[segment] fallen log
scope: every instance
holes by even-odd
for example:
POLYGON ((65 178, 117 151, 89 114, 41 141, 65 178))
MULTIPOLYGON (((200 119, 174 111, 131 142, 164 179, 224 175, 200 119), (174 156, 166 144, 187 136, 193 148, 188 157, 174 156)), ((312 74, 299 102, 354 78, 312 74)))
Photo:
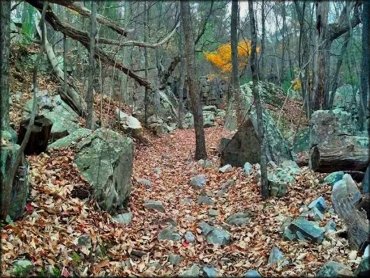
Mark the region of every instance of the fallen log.
POLYGON ((312 170, 319 172, 328 172, 352 170, 353 171, 365 171, 368 165, 369 161, 369 152, 367 144, 360 144, 356 141, 359 139, 354 136, 349 136, 344 140, 335 142, 333 141, 328 143, 324 145, 317 145, 311 148, 310 153, 310 159, 309 163, 312 170))

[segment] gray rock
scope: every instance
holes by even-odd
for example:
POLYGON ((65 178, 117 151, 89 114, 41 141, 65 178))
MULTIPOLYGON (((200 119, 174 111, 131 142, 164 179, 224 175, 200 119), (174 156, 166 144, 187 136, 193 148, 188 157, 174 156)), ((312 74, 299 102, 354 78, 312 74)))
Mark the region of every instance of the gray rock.
POLYGON ((212 161, 206 159, 206 160, 201 159, 201 160, 198 161, 198 164, 204 168, 209 168, 213 167, 213 165, 212 161))
MULTIPOLYGON (((351 204, 355 206, 355 205, 359 203, 362 197, 362 195, 356 184, 353 180, 351 176, 349 174, 345 174, 341 180, 335 183, 332 189, 332 193, 331 197, 335 211, 338 213, 338 209, 343 202, 345 200, 349 200, 351 204)), ((347 216, 339 215, 343 218, 347 216)))
POLYGON ((293 232, 295 232, 298 236, 297 232, 299 232, 303 235, 305 239, 318 243, 320 243, 323 239, 324 234, 325 230, 321 228, 314 222, 309 221, 301 217, 300 217, 296 219, 289 225, 289 229, 293 232))
POLYGON ((203 106, 203 112, 206 111, 207 111, 211 112, 216 113, 218 109, 217 108, 217 107, 213 105, 208 105, 210 106, 203 106))
POLYGON ((325 200, 321 195, 320 197, 311 202, 308 206, 308 208, 313 209, 311 208, 316 208, 322 213, 324 213, 326 210, 327 206, 325 200))
POLYGON ((217 194, 219 196, 223 196, 229 189, 231 187, 235 185, 235 180, 231 179, 228 180, 222 184, 220 190, 217 194))
POLYGON ((206 186, 207 179, 205 175, 199 175, 192 177, 190 180, 190 185, 195 188, 198 189, 204 188, 205 184, 206 186))
POLYGON ((176 232, 174 227, 171 224, 170 226, 164 229, 160 232, 158 236, 158 240, 162 241, 164 240, 168 240, 177 241, 181 240, 181 236, 176 232))
POLYGON ((134 117, 123 112, 116 108, 115 112, 118 120, 122 126, 125 131, 125 132, 135 135, 133 136, 138 136, 142 131, 142 127, 140 121, 134 117))
POLYGON ((224 245, 229 244, 231 240, 231 236, 230 236, 229 232, 226 231, 220 228, 213 228, 207 235, 206 237, 209 244, 224 245))
POLYGON ((133 216, 134 215, 130 212, 125 213, 119 214, 113 217, 114 220, 121 224, 127 225, 131 223, 133 216))
POLYGON ((179 276, 182 277, 199 277, 200 275, 200 268, 197 264, 193 264, 191 267, 182 272, 179 276))
POLYGON ((322 266, 318 272, 317 271, 316 277, 338 277, 353 276, 353 274, 349 267, 346 266, 340 263, 333 261, 329 261, 322 266))
POLYGON ((218 274, 216 268, 212 266, 203 266, 203 268, 202 269, 205 277, 217 277, 218 274))
MULTIPOLYGON (((256 114, 254 111, 234 135, 232 139, 228 143, 224 143, 225 145, 221 151, 221 165, 229 164, 235 167, 243 167, 246 161, 247 161, 253 164, 260 161, 260 143, 257 136, 257 123, 256 114)), ((272 116, 266 111, 263 112, 263 122, 265 126, 266 134, 266 139, 268 147, 265 156, 269 157, 278 164, 285 160, 293 160, 293 157, 287 142, 276 126, 277 126, 272 116)))
POLYGON ((291 231, 289 227, 285 227, 283 232, 283 236, 284 240, 291 241, 295 240, 297 239, 297 235, 293 232, 291 231))
POLYGON ((359 265, 355 271, 354 273, 356 277, 368 277, 370 272, 370 262, 368 257, 366 257, 362 259, 359 265))
POLYGON ((204 221, 200 222, 202 223, 198 223, 200 224, 198 225, 201 230, 203 234, 203 235, 207 235, 215 228, 204 221))
POLYGON ((192 199, 191 199, 187 197, 186 198, 180 199, 180 204, 185 205, 191 205, 193 203, 192 199))
POLYGON ((326 232, 329 231, 336 231, 336 224, 333 220, 329 220, 325 226, 325 230, 326 232))
POLYGON ((307 151, 309 150, 309 135, 310 135, 309 131, 309 127, 304 127, 306 128, 301 129, 297 132, 293 142, 292 150, 296 153, 307 151))
POLYGON ((131 189, 131 179, 133 160, 133 144, 131 139, 123 136, 111 130, 101 128, 96 130, 90 135, 80 141, 77 145, 77 152, 75 158, 75 162, 82 175, 89 183, 93 190, 93 196, 101 208, 113 214, 118 210, 123 208, 128 199, 131 189))
POLYGON ((212 217, 215 217, 219 215, 219 212, 217 210, 213 209, 209 209, 208 211, 208 215, 212 217))
POLYGON ((185 240, 190 243, 195 241, 195 239, 196 239, 194 235, 191 231, 187 231, 184 236, 185 240))
POLYGON ((255 278, 262 277, 260 273, 257 270, 251 269, 252 270, 248 270, 244 275, 244 277, 249 278, 255 278))
POLYGON ((156 210, 164 213, 165 211, 165 209, 161 201, 152 200, 149 200, 145 201, 144 205, 146 208, 156 210))
POLYGON ((138 178, 137 181, 138 183, 148 188, 150 188, 152 184, 150 180, 142 178, 138 178))
POLYGON ((48 149, 56 148, 54 149, 66 148, 74 145, 78 143, 79 141, 88 136, 91 135, 92 131, 92 130, 84 128, 79 128, 67 136, 57 140, 48 146, 48 149))
POLYGON ((77 240, 77 244, 80 246, 87 247, 85 248, 90 249, 92 246, 92 240, 90 236, 88 235, 81 235, 77 240))
POLYGON ((229 225, 240 226, 247 224, 250 222, 250 217, 249 213, 245 212, 238 212, 229 216, 226 220, 226 221, 229 225))
MULTIPOLYGON (((39 91, 37 96, 39 107, 38 115, 42 115, 46 118, 52 121, 51 138, 52 141, 62 138, 72 133, 76 130, 80 128, 79 123, 79 117, 77 113, 66 103, 61 99, 60 95, 56 95, 52 96, 46 91, 39 91)), ((24 118, 28 118, 32 110, 33 99, 26 102, 24 112, 24 118)))
POLYGON ((214 126, 215 118, 215 112, 207 111, 203 111, 203 126, 206 128, 214 126))
POLYGON ((246 162, 243 167, 243 170, 246 175, 250 175, 253 171, 253 167, 251 163, 247 162, 246 162))
POLYGON ((28 260, 24 259, 20 259, 22 260, 16 260, 14 263, 12 271, 12 274, 18 277, 25 277, 32 271, 33 267, 34 267, 32 262, 28 260))
POLYGON ((200 205, 213 205, 214 203, 214 202, 211 197, 210 197, 206 195, 200 195, 197 200, 197 203, 200 205))
POLYGON ((358 112, 358 108, 360 104, 360 96, 359 91, 354 89, 352 85, 346 84, 338 88, 335 93, 333 101, 333 108, 338 108, 346 111, 353 114, 357 114, 358 112))
POLYGON ((315 221, 320 221, 324 219, 324 215, 323 214, 317 207, 313 207, 308 213, 310 214, 315 221))
POLYGON ((325 177, 323 181, 324 181, 324 183, 330 184, 332 186, 337 182, 343 178, 344 174, 344 172, 342 171, 336 171, 338 172, 334 172, 325 177))
POLYGON ((232 166, 229 164, 224 165, 223 167, 219 168, 219 172, 224 173, 226 173, 232 171, 232 166))
POLYGON ((281 197, 285 196, 288 190, 288 186, 295 181, 295 177, 299 170, 297 172, 297 168, 293 167, 287 167, 289 166, 285 167, 276 167, 278 168, 268 170, 268 180, 270 187, 270 192, 271 196, 281 197))
POLYGON ((362 193, 365 194, 369 194, 370 192, 370 164, 369 164, 366 170, 364 177, 362 181, 362 193))
POLYGON ((274 246, 271 251, 271 252, 269 256, 268 263, 270 265, 275 264, 282 265, 280 266, 287 264, 287 262, 282 252, 278 248, 274 246))
POLYGON ((182 258, 181 256, 173 253, 171 253, 168 258, 169 263, 174 266, 178 265, 181 262, 182 258))

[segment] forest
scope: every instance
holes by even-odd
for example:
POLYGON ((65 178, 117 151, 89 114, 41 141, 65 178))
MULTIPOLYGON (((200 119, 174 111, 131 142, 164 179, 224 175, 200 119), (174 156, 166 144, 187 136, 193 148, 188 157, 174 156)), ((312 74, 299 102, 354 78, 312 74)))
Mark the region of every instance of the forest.
POLYGON ((141 1, 5 0, 0 2, 0 179, 1 277, 111 277, 369 277, 370 211, 370 177, 369 154, 370 116, 370 1, 302 1, 231 0, 219 1, 141 1))

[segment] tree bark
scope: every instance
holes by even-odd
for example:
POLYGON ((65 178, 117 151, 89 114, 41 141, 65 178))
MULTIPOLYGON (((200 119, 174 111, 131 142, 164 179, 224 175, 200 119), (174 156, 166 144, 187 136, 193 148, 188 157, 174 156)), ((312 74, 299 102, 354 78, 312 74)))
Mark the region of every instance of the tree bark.
MULTIPOLYGON (((231 31, 230 29, 231 37, 231 49, 232 71, 231 79, 232 91, 232 97, 229 101, 233 102, 235 104, 230 106, 235 108, 237 117, 237 122, 239 126, 242 122, 242 118, 240 106, 241 104, 239 95, 240 93, 240 87, 238 61, 238 16, 238 11, 239 9, 238 0, 232 0, 231 21, 231 31)), ((232 110, 227 112, 232 113, 232 110)))
POLYGON ((359 111, 360 117, 360 126, 361 130, 365 130, 370 128, 366 124, 366 119, 369 118, 369 98, 370 84, 369 79, 370 71, 369 67, 370 67, 370 34, 369 35, 370 29, 369 23, 370 11, 370 3, 367 1, 363 1, 362 24, 363 24, 362 35, 362 56, 361 73, 360 96, 360 107, 359 111))
POLYGON ((369 161, 369 153, 367 148, 358 146, 355 144, 342 144, 344 145, 328 146, 321 146, 317 145, 310 150, 310 168, 315 171, 320 172, 324 172, 328 173, 336 171, 346 170, 350 170, 365 171, 369 161))
POLYGON ((207 158, 205 139, 203 124, 203 116, 201 104, 200 99, 199 89, 196 82, 195 53, 195 48, 193 35, 192 31, 192 27, 190 9, 190 3, 186 1, 180 1, 180 12, 183 26, 185 42, 185 52, 187 72, 187 78, 189 89, 192 111, 194 119, 194 124, 196 144, 195 157, 196 160, 203 159, 207 158))
POLYGON ((261 149, 260 151, 261 155, 261 159, 260 163, 261 167, 261 194, 263 199, 267 199, 269 195, 269 192, 267 176, 267 166, 266 149, 265 134, 262 115, 262 106, 260 97, 259 92, 257 87, 258 77, 257 59, 256 50, 257 38, 255 20, 254 18, 253 1, 249 0, 248 3, 251 30, 251 34, 252 48, 250 62, 253 84, 253 96, 255 101, 255 105, 257 114, 258 136, 261 143, 261 149))
POLYGON ((0 30, 0 65, 1 69, 0 76, 0 96, 1 100, 0 113, 1 118, 0 121, 0 131, 3 131, 9 127, 9 60, 10 38, 10 21, 11 1, 6 1, 0 4, 0 10, 1 23, 0 30))
POLYGON ((86 111, 86 128, 93 129, 93 114, 94 106, 93 108, 94 100, 94 90, 95 66, 95 62, 94 57, 95 53, 95 39, 97 32, 96 20, 97 8, 97 3, 94 1, 92 1, 91 4, 90 30, 89 56, 89 66, 88 87, 86 97, 87 110, 86 111))

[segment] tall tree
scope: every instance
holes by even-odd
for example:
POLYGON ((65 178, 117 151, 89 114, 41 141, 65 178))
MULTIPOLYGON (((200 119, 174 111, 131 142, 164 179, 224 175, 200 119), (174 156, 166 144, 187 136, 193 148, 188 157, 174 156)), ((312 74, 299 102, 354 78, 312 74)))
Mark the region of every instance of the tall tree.
POLYGON ((369 99, 370 83, 369 79, 370 71, 369 69, 370 65, 370 59, 369 55, 370 51, 370 33, 369 35, 370 29, 369 23, 370 13, 370 5, 369 1, 363 1, 363 7, 362 18, 361 18, 363 26, 362 33, 362 57, 361 82, 360 86, 361 90, 360 107, 360 129, 370 129, 369 126, 366 126, 366 121, 367 117, 370 121, 369 114, 369 99))
POLYGON ((91 5, 90 26, 90 31, 89 54, 89 69, 88 84, 88 88, 86 96, 87 111, 86 120, 86 124, 87 128, 92 129, 94 124, 93 121, 93 116, 94 90, 95 68, 95 61, 94 57, 95 53, 95 39, 97 31, 97 22, 96 18, 97 12, 97 4, 95 1, 91 1, 91 5))
POLYGON ((190 3, 187 1, 180 1, 180 11, 184 34, 185 42, 185 51, 187 74, 187 81, 188 85, 192 111, 194 119, 194 124, 196 144, 195 156, 195 160, 204 159, 207 157, 203 124, 203 117, 199 91, 198 85, 196 81, 195 54, 195 49, 190 9, 190 3))
POLYGON ((258 133, 261 149, 260 148, 261 158, 260 164, 261 166, 261 194, 263 199, 268 198, 269 194, 267 175, 267 166, 266 149, 265 134, 263 122, 263 114, 261 101, 260 96, 257 85, 258 79, 257 54, 256 47, 257 43, 257 39, 256 26, 254 15, 253 1, 249 0, 248 3, 251 31, 252 50, 251 53, 250 65, 252 74, 253 86, 253 95, 254 97, 257 116, 258 133))
POLYGON ((0 4, 0 15, 1 19, 0 28, 0 62, 1 69, 0 76, 0 96, 1 100, 0 113, 0 129, 1 133, 9 127, 9 59, 10 37, 10 19, 11 5, 11 1, 5 1, 0 4))
POLYGON ((316 0, 316 40, 315 63, 314 93, 313 93, 311 101, 313 110, 326 109, 329 104, 329 93, 330 61, 330 51, 333 41, 340 37, 344 34, 349 31, 360 23, 359 11, 358 10, 359 6, 357 2, 347 2, 342 10, 338 19, 333 23, 328 24, 329 2, 316 0), (352 9, 354 11, 352 18, 347 18, 352 9))
POLYGON ((232 72, 231 76, 232 94, 232 100, 228 100, 236 103, 235 107, 237 118, 238 125, 242 120, 240 105, 241 104, 239 96, 240 90, 239 72, 238 67, 239 67, 238 56, 238 43, 239 11, 239 7, 238 0, 232 0, 231 21, 231 52, 232 72))

